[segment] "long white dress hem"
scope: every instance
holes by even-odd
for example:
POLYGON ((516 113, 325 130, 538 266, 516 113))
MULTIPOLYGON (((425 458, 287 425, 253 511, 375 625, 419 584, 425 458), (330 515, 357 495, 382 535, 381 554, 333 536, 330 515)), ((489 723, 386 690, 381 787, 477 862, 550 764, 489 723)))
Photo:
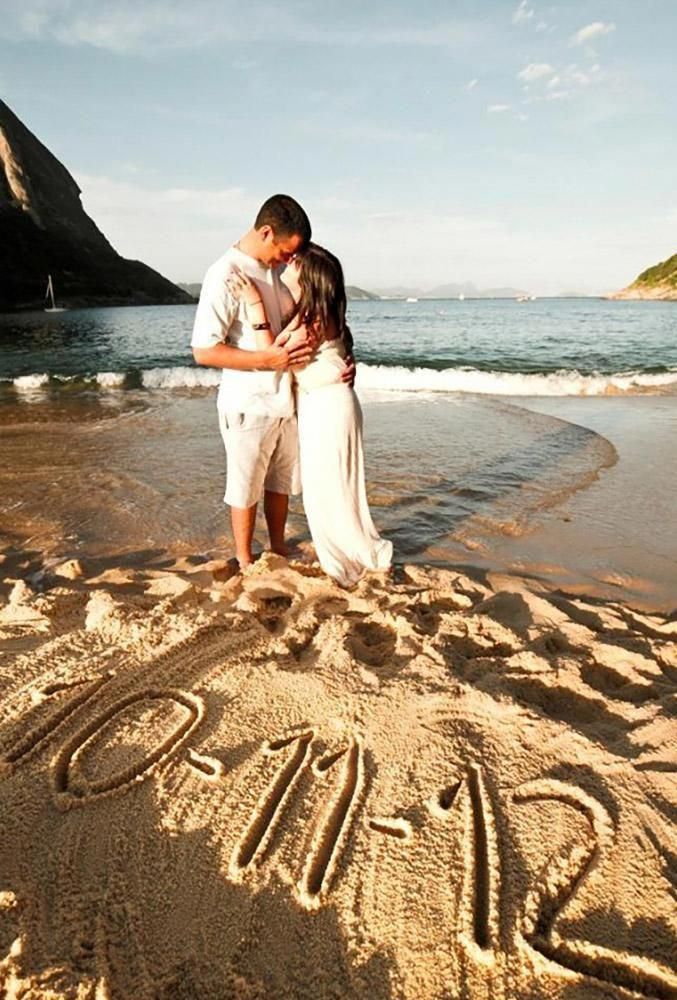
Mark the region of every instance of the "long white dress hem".
POLYGON ((340 380, 345 354, 341 340, 324 341, 309 365, 296 372, 300 465, 304 507, 318 559, 325 572, 344 587, 352 587, 367 570, 387 570, 392 562, 393 547, 391 542, 379 536, 370 514, 366 493, 362 436, 362 410, 354 390, 340 380))

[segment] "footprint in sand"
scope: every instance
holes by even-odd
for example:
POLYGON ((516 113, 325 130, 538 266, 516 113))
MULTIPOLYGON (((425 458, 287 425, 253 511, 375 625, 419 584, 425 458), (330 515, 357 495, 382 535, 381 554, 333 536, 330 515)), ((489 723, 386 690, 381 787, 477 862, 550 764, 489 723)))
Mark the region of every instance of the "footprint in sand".
POLYGON ((356 622, 351 628, 346 638, 346 647, 354 658, 370 666, 379 667, 384 666, 388 660, 392 658, 396 648, 397 638, 395 631, 392 627, 374 622, 356 622))

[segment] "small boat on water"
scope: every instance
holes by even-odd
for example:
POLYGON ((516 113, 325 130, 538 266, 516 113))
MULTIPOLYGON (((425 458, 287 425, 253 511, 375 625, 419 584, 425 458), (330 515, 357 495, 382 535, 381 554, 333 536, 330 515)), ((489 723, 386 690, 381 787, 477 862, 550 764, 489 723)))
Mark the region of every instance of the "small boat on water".
POLYGON ((405 302, 412 303, 418 302, 418 298, 414 297, 407 297, 405 302))
POLYGON ((458 300, 460 301, 464 301, 465 300, 465 296, 464 293, 460 293, 458 296, 458 300))
POLYGON ((55 299, 52 279, 51 274, 48 277, 48 281, 45 296, 46 301, 49 299, 51 306, 43 308, 46 313, 60 313, 66 311, 66 309, 61 307, 57 307, 55 303, 55 299))

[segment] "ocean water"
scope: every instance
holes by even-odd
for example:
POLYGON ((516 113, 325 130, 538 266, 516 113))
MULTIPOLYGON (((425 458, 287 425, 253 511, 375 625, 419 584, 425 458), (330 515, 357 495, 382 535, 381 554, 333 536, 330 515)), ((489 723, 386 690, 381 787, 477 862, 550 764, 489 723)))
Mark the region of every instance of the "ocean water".
MULTIPOLYGON (((350 303, 349 316, 361 364, 360 385, 364 388, 523 395, 595 395, 620 392, 677 391, 677 310, 672 302, 612 302, 596 299, 546 300, 524 303, 508 300, 425 300, 413 303, 395 300, 350 303)), ((38 313, 0 316, 0 386, 20 391, 38 386, 92 383, 103 388, 163 388, 209 386, 218 383, 218 372, 193 367, 189 344, 195 306, 76 310, 52 315, 38 313)))
MULTIPOLYGON (((607 302, 600 300, 484 301, 352 302, 349 315, 359 360, 357 389, 364 406, 368 491, 376 524, 394 542, 397 560, 507 567, 527 565, 568 583, 577 572, 588 584, 618 578, 621 596, 648 594, 668 607, 673 582, 677 605, 677 520, 669 498, 677 494, 677 308, 674 303, 607 302), (590 525, 606 545, 592 567, 590 525), (643 521, 630 553, 625 541, 631 519, 643 521)), ((222 498, 226 464, 216 424, 215 401, 219 372, 193 366, 189 345, 194 306, 81 310, 49 316, 41 313, 0 316, 0 532, 5 544, 29 546, 39 561, 73 555, 157 560, 174 551, 230 554, 232 544, 222 498)), ((309 538, 300 500, 293 501, 290 519, 292 542, 309 538)))

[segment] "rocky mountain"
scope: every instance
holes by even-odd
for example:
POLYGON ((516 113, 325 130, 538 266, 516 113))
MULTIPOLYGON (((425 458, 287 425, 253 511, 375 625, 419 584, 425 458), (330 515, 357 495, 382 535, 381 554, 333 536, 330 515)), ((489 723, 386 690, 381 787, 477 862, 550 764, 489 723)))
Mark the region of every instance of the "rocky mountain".
POLYGON ((375 300, 379 300, 380 296, 357 286, 347 285, 346 288, 346 295, 348 300, 366 301, 375 300))
POLYGON ((612 299, 640 299, 663 300, 677 300, 677 253, 664 261, 651 267, 640 274, 631 285, 620 291, 607 296, 612 299))
POLYGON ((59 306, 170 304, 192 302, 192 297, 142 262, 121 258, 82 207, 79 187, 64 165, 29 131, 4 102, 0 101, 0 311, 42 307, 48 274, 52 274, 59 306))

